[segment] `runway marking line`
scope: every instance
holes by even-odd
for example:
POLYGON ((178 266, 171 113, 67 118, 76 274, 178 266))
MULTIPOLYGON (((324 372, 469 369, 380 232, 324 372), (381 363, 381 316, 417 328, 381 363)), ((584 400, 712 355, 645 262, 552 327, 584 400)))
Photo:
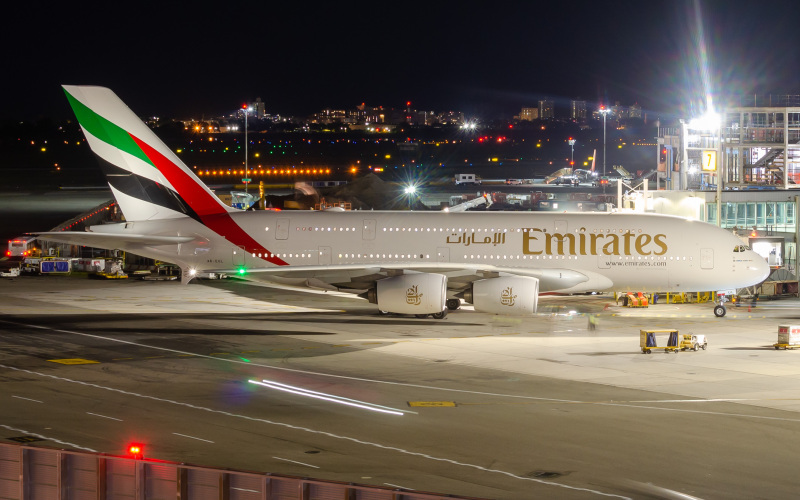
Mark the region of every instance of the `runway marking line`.
POLYGON ((73 365, 94 364, 99 364, 99 361, 90 360, 78 358, 68 358, 64 359, 52 359, 47 361, 67 365, 73 365))
POLYGON ((271 458, 278 460, 297 464, 305 466, 314 468, 318 469, 321 467, 313 465, 297 461, 283 458, 279 457, 274 457, 274 456, 271 458))
POLYGON ((175 435, 183 437, 201 441, 210 443, 214 444, 214 441, 209 440, 193 436, 173 432, 172 434, 175 435))
POLYGON ((94 413, 90 412, 86 412, 87 414, 103 418, 113 420, 122 422, 123 420, 117 418, 99 414, 94 413))
POLYGON ((452 401, 409 401, 408 404, 411 407, 455 407, 456 403, 452 401))
POLYGON ((44 402, 42 401, 33 399, 19 396, 14 395, 10 396, 13 398, 25 400, 33 402, 42 403, 44 402))

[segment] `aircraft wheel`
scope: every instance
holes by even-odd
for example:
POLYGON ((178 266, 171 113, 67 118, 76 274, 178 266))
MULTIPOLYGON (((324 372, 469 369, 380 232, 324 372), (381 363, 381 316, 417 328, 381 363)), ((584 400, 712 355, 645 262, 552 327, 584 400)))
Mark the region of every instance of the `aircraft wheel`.
POLYGON ((456 310, 460 308, 461 303, 460 299, 447 299, 446 304, 447 309, 452 310, 456 310))
POLYGON ((415 316, 418 318, 422 319, 427 318, 428 315, 426 314, 416 314, 415 316))
POLYGON ((716 317, 721 317, 725 316, 726 312, 726 308, 725 307, 721 305, 717 305, 714 309, 714 313, 716 317))
POLYGON ((446 317, 448 309, 447 308, 445 309, 439 313, 432 314, 432 317, 435 319, 443 319, 446 317))

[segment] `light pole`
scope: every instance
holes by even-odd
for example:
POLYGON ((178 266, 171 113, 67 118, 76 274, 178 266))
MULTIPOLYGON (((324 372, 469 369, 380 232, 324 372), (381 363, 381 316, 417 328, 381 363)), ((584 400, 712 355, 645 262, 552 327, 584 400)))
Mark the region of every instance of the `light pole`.
POLYGON ((249 181, 248 174, 248 114, 249 108, 247 104, 244 104, 242 107, 244 113, 245 119, 245 172, 244 176, 243 181, 245 185, 245 191, 247 194, 248 190, 249 181))
POLYGON ((576 142, 576 140, 572 138, 570 138, 568 142, 571 147, 571 156, 570 166, 574 171, 574 146, 576 142))
POLYGON ((603 154, 603 178, 606 174, 606 118, 610 110, 604 106, 601 106, 599 111, 603 116, 604 131, 603 154))

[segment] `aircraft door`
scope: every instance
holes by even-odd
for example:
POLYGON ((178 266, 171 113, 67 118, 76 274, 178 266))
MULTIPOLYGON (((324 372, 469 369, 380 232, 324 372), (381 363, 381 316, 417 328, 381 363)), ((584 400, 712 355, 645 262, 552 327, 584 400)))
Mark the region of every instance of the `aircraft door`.
POLYGON ((554 231, 555 233, 566 234, 568 233, 568 224, 566 220, 555 220, 554 225, 554 231))
POLYGON ((331 265, 331 247, 325 246, 319 246, 319 265, 331 265))
POLYGON ((236 247, 233 251, 232 258, 232 262, 234 267, 238 267, 246 265, 246 250, 242 247, 236 247))
POLYGON ((701 269, 714 269, 714 257, 712 248, 702 248, 701 251, 701 256, 700 254, 701 260, 700 265, 701 269))
POLYGON ((376 220, 364 220, 363 223, 362 240, 374 240, 376 233, 376 220))
POLYGON ((437 261, 440 262, 450 262, 449 257, 449 248, 444 247, 441 247, 437 248, 437 261))
POLYGON ((288 239, 290 223, 290 219, 286 218, 278 218, 276 225, 276 239, 280 240, 284 240, 288 239))

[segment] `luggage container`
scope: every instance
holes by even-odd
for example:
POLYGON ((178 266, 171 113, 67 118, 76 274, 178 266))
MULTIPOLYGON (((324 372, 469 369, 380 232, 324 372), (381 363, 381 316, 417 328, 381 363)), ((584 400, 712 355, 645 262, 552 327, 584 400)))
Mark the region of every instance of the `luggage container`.
POLYGON ((800 347, 800 325, 780 325, 778 328, 778 342, 774 346, 775 350, 784 349, 792 349, 800 347))
POLYGON ((40 263, 40 274, 69 274, 71 271, 71 262, 68 260, 43 259, 40 263))

